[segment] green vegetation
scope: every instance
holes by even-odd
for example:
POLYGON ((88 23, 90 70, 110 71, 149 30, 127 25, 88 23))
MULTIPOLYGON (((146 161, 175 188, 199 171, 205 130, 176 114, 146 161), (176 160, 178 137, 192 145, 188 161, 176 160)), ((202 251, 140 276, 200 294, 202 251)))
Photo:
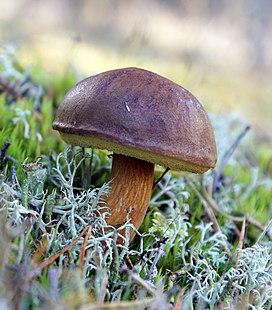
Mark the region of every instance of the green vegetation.
MULTIPOLYGON (((126 228, 128 241, 131 225, 128 220, 121 228, 107 227, 107 208, 103 201, 111 186, 107 182, 110 171, 111 159, 99 150, 72 148, 65 145, 51 128, 55 111, 63 95, 75 82, 74 74, 67 72, 65 78, 44 76, 38 68, 32 71, 20 67, 11 55, 4 53, 0 59, 0 149, 0 304, 2 309, 57 308, 100 309, 122 308, 129 309, 146 306, 152 309, 168 309, 170 303, 177 309, 248 309, 270 309, 272 305, 272 182, 272 156, 271 147, 263 137, 252 129, 248 132, 247 123, 236 115, 210 114, 215 131, 219 158, 217 169, 200 176, 180 173, 173 171, 165 175, 155 188, 146 217, 132 244, 117 245, 118 230, 126 228)), ((156 178, 164 171, 157 166, 156 178)))

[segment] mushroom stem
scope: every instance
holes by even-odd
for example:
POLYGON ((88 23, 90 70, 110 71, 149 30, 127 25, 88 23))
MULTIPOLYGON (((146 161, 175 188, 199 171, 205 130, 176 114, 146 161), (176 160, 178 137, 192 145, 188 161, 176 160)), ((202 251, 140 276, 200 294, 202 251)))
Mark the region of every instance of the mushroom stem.
MULTIPOLYGON (((107 199, 106 200, 107 205, 109 208, 110 215, 107 220, 107 224, 117 227, 125 223, 128 212, 130 212, 128 217, 137 230, 142 222, 149 204, 152 191, 154 172, 154 164, 141 160, 127 156, 117 154, 113 154, 113 158, 111 178, 111 190, 107 199)), ((132 240, 135 234, 132 230, 130 233, 130 241, 132 240)))

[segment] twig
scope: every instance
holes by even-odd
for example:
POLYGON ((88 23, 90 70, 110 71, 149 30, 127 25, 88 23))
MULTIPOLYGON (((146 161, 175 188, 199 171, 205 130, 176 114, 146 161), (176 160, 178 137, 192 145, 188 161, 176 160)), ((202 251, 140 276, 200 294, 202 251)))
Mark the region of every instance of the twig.
MULTIPOLYGON (((24 96, 21 95, 9 85, 6 81, 0 80, 0 95, 2 90, 8 93, 12 96, 14 100, 23 100, 25 99, 24 96)), ((42 122, 43 121, 43 117, 41 113, 34 108, 33 107, 32 112, 35 118, 38 122, 42 122)))
POLYGON ((208 203, 212 209, 224 216, 230 220, 238 222, 242 222, 244 218, 244 216, 239 217, 237 216, 233 216, 229 214, 228 214, 220 209, 215 201, 212 197, 208 195, 207 190, 206 192, 205 187, 202 187, 203 197, 208 203))
POLYGON ((250 129, 251 127, 252 126, 248 125, 242 130, 241 131, 233 142, 223 155, 221 160, 219 164, 217 165, 217 169, 215 173, 213 183, 213 187, 212 191, 213 193, 215 192, 218 185, 218 183, 222 175, 223 170, 228 161, 233 153, 237 147, 240 141, 250 129))
MULTIPOLYGON (((214 230, 216 232, 221 232, 221 230, 216 218, 216 217, 212 209, 202 195, 196 188, 191 181, 188 181, 189 184, 192 189, 201 202, 206 211, 208 216, 213 224, 214 230)), ((220 234, 220 239, 222 243, 222 245, 227 254, 229 259, 233 258, 232 257, 232 254, 227 244, 222 236, 220 234)))
POLYGON ((232 227, 230 228, 232 228, 235 235, 239 238, 240 238, 240 236, 241 232, 233 220, 232 225, 232 227))
POLYGON ((157 185, 163 178, 170 169, 171 168, 166 168, 164 172, 162 174, 154 183, 152 189, 154 190, 157 185))
POLYGON ((6 158, 6 154, 7 150, 10 145, 10 142, 9 141, 5 141, 1 149, 0 154, 0 171, 3 171, 4 167, 4 159, 6 158))
POLYGON ((148 292, 154 296, 156 295, 156 290, 151 287, 147 282, 142 279, 137 275, 130 270, 128 268, 125 264, 122 268, 122 272, 128 274, 126 275, 130 276, 133 281, 137 284, 141 286, 148 292))
POLYGON ((270 241, 272 241, 272 237, 269 232, 269 230, 265 230, 262 224, 255 219, 248 215, 242 216, 233 216, 221 210, 217 205, 217 204, 214 199, 210 196, 208 194, 204 187, 203 186, 202 192, 203 190, 203 198, 205 199, 212 209, 219 213, 230 220, 236 222, 243 222, 244 218, 245 218, 247 223, 252 225, 253 226, 266 234, 270 241))
POLYGON ((145 278, 146 281, 150 280, 150 278, 154 269, 156 266, 160 258, 165 254, 164 251, 165 244, 162 242, 161 242, 158 249, 154 259, 150 268, 145 278))
POLYGON ((24 98, 18 93, 6 82, 2 80, 0 80, 0 86, 3 88, 1 89, 7 92, 12 95, 13 98, 17 100, 22 99, 24 98))
MULTIPOLYGON (((259 237, 258 238, 255 244, 255 245, 259 244, 262 238, 263 238, 267 233, 268 237, 270 237, 269 234, 269 230, 271 225, 272 227, 272 221, 271 219, 263 230, 259 237)), ((271 239, 270 240, 271 242, 271 239)))

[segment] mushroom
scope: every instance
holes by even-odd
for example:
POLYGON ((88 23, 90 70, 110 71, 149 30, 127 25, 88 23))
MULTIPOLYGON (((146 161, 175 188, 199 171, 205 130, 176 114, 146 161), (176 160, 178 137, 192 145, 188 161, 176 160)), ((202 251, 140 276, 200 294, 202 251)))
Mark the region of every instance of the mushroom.
MULTIPOLYGON (((139 68, 125 68, 105 72, 86 78, 73 87, 65 96, 58 110, 53 125, 53 129, 58 130, 66 143, 73 145, 103 149, 113 152, 113 159, 111 177, 111 189, 106 201, 110 214, 106 224, 117 227, 126 221, 127 215, 136 229, 141 225, 151 197, 154 173, 154 163, 170 168, 197 173, 203 173, 216 165, 216 148, 213 131, 207 115, 200 103, 190 92, 173 82, 155 73, 139 68)), ((135 233, 131 232, 130 239, 132 240, 135 233)))

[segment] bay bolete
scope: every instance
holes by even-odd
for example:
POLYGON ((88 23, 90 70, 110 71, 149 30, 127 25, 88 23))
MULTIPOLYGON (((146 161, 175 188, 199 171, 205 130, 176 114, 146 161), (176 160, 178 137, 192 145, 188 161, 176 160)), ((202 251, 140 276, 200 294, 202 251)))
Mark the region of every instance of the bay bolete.
MULTIPOLYGON (((130 208, 129 217, 132 224, 138 229, 144 217, 149 203, 152 190, 154 170, 154 163, 170 168, 198 173, 203 173, 216 165, 216 148, 213 131, 207 115, 202 106, 190 92, 173 82, 155 73, 139 68, 125 68, 106 72, 89 77, 81 81, 66 94, 59 108, 53 124, 53 129, 58 130, 66 143, 74 145, 104 149, 113 152, 113 159, 111 177, 111 190, 106 201, 110 213, 107 223, 114 226, 122 225, 126 220, 127 213, 130 208)), ((131 240, 135 233, 131 232, 131 240)))

